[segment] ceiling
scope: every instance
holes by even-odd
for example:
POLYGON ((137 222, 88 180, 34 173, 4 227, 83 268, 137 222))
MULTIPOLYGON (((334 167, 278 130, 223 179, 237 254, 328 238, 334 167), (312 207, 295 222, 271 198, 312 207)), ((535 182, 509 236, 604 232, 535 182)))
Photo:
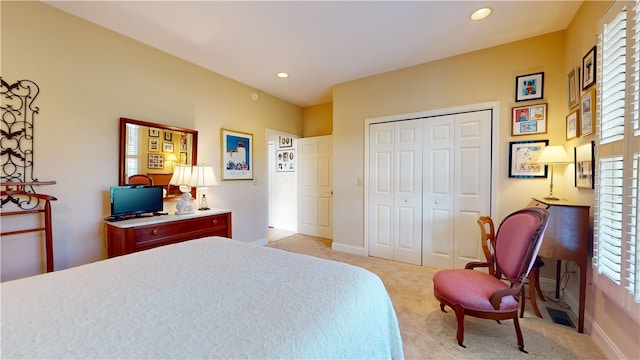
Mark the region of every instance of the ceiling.
POLYGON ((43 1, 48 4, 252 87, 257 93, 264 92, 300 106, 315 105, 332 101, 332 87, 337 84, 476 50, 565 29, 581 5, 583 1, 43 1), (487 5, 493 8, 493 14, 485 20, 473 22, 468 17, 476 8, 487 5), (276 78, 276 72, 288 72, 291 77, 284 79, 276 78))

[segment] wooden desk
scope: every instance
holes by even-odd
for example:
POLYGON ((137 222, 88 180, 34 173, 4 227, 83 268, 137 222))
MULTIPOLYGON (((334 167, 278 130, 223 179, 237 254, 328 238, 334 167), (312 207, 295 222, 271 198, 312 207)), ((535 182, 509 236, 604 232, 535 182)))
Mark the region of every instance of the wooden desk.
POLYGON ((560 260, 570 260, 578 265, 580 273, 580 287, 578 321, 578 332, 583 333, 584 327, 584 320, 586 285, 586 280, 589 263, 589 252, 592 240, 590 235, 589 206, 575 204, 562 200, 544 200, 533 198, 527 207, 538 207, 548 209, 550 214, 550 218, 539 253, 543 257, 558 260, 558 266, 556 270, 556 298, 559 298, 560 266, 560 260))
POLYGON ((231 217, 231 212, 227 210, 213 209, 204 211, 197 211, 193 214, 183 215, 165 215, 148 218, 138 218, 116 222, 107 222, 107 249, 109 258, 173 243, 210 236, 221 236, 231 238, 232 234, 231 217))

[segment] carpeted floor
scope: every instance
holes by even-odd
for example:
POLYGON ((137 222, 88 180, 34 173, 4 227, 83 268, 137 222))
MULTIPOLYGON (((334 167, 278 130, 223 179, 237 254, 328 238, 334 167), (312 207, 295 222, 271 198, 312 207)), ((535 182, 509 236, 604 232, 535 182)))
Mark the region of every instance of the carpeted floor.
POLYGON ((333 251, 331 247, 331 240, 297 234, 270 243, 267 246, 347 263, 370 270, 382 279, 393 303, 398 317, 406 359, 606 359, 605 355, 599 350, 588 334, 579 334, 575 328, 553 323, 546 309, 550 302, 537 302, 544 318, 538 318, 530 311, 525 311, 525 317, 520 319, 520 325, 523 333, 525 348, 530 354, 524 354, 518 350, 516 336, 512 321, 504 321, 500 324, 494 321, 469 317, 465 317, 465 348, 458 346, 455 337, 457 327, 455 315, 449 307, 446 314, 440 311, 439 304, 433 296, 431 279, 437 269, 423 267, 370 257, 365 257, 333 251))

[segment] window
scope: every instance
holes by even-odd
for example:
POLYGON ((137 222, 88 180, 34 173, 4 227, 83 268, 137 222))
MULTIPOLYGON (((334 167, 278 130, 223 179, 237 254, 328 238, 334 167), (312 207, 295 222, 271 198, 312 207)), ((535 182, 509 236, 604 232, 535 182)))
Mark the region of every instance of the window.
POLYGON ((638 244, 640 237, 638 229, 640 200, 638 192, 640 180, 639 172, 640 156, 639 86, 640 46, 639 1, 616 1, 599 21, 598 46, 599 50, 598 89, 598 112, 600 124, 598 131, 597 163, 593 265, 596 270, 594 277, 595 283, 614 301, 640 321, 640 254, 638 244))
POLYGON ((139 138, 139 130, 140 126, 132 124, 126 124, 126 138, 130 140, 127 143, 125 160, 126 174, 130 175, 140 173, 138 172, 139 138))

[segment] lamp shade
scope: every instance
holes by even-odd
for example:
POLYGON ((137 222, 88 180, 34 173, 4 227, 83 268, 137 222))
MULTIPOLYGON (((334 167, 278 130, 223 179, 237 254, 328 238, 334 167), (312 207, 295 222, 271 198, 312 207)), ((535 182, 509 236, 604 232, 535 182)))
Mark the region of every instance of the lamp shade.
POLYGON ((181 165, 176 165, 172 176, 169 182, 170 185, 181 186, 188 186, 189 182, 190 182, 192 170, 192 166, 180 164, 181 165))
POLYGON ((210 186, 215 186, 219 184, 217 178, 215 174, 212 166, 197 165, 193 167, 191 174, 190 180, 188 185, 192 187, 202 188, 206 188, 210 186))
POLYGON ((556 164, 566 164, 572 162, 568 155, 563 146, 555 145, 557 146, 546 146, 541 153, 537 161, 538 164, 547 164, 551 165, 556 164))

